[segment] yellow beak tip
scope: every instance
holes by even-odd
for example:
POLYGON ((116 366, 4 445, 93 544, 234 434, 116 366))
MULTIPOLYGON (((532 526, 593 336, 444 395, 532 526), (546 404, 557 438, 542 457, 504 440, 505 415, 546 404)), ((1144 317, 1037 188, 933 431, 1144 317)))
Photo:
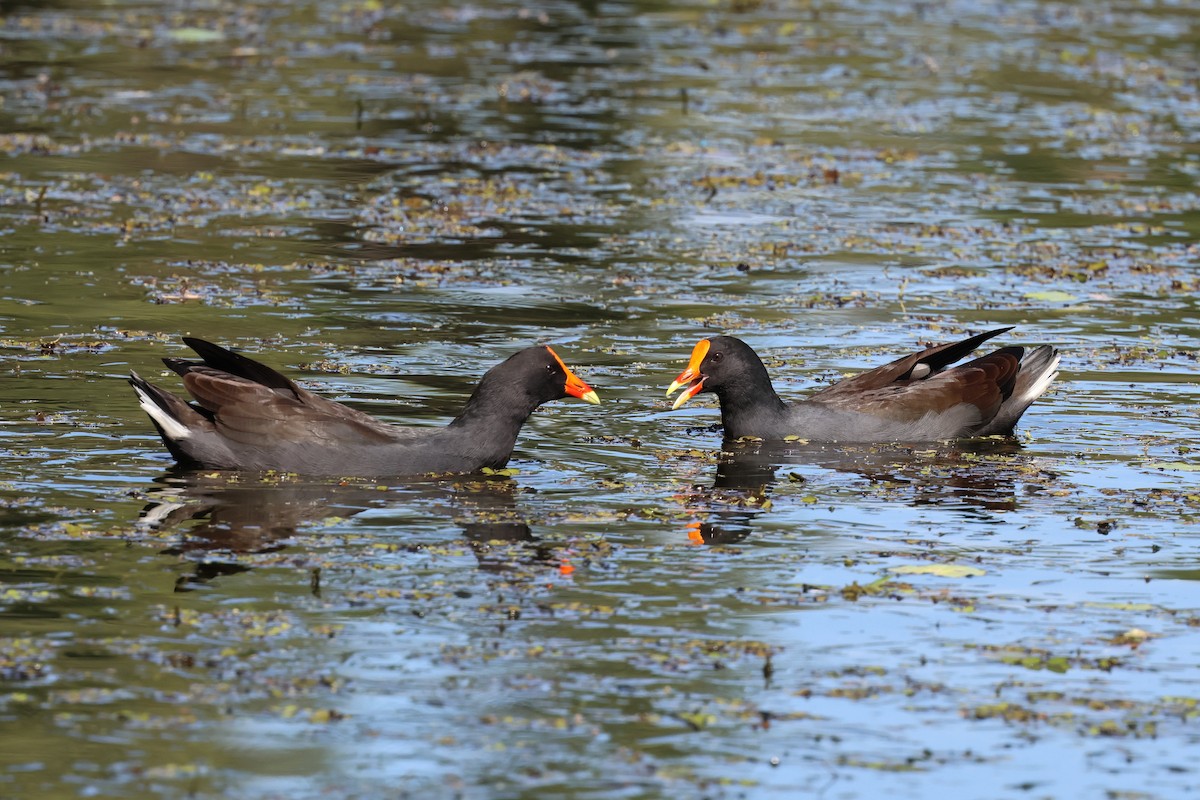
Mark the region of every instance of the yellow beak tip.
POLYGON ((669 397, 682 386, 677 380, 671 383, 666 392, 666 396, 669 397))
POLYGON ((676 410, 685 404, 691 399, 691 395, 689 393, 685 392, 678 397, 671 406, 672 410, 676 410))
POLYGON ((599 405, 601 403, 600 399, 595 391, 591 390, 582 395, 580 399, 588 403, 599 405))

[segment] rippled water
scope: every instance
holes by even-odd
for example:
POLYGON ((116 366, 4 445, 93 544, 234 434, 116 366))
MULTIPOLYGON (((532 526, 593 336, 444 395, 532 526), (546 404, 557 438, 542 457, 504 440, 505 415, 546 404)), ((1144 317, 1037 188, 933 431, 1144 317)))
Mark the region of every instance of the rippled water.
POLYGON ((0 31, 0 146, 8 154, 0 187, 0 524, 0 797, 558 797, 1177 796, 1193 787, 1200 652, 1195 475, 1199 96, 1194 13, 1172 3, 738 3, 479 5, 348 3, 8 4, 0 31), (392 421, 445 422, 488 367, 531 342, 550 342, 605 401, 544 406, 525 427, 509 475, 448 481, 330 482, 175 471, 123 378, 131 368, 158 379, 158 357, 183 354, 181 334, 238 346, 316 390, 392 421), (661 395, 701 336, 734 332, 763 352, 781 390, 795 394, 919 346, 1002 325, 1018 326, 1004 341, 1055 344, 1065 353, 1060 383, 1025 416, 1018 442, 869 448, 743 446, 723 454, 710 399, 671 413, 661 395))

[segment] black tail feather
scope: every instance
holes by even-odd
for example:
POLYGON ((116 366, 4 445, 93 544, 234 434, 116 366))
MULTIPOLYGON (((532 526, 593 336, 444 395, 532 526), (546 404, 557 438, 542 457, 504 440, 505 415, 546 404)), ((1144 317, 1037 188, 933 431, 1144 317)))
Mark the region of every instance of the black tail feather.
POLYGON ((188 372, 191 368, 204 365, 203 361, 172 357, 165 357, 161 359, 167 367, 179 375, 182 376, 188 372))
POLYGON ((981 333, 956 343, 925 358, 919 362, 929 366, 932 373, 939 371, 945 367, 956 362, 971 353, 987 340, 1013 329, 1014 325, 981 333))
MULTIPOLYGON (((242 355, 204 340, 192 337, 183 337, 183 341, 204 359, 204 365, 247 379, 274 389, 295 392, 295 384, 286 377, 267 366, 242 355)), ((186 371, 184 365, 190 363, 182 359, 164 359, 172 369, 178 372, 177 365, 169 362, 174 361, 186 371)))

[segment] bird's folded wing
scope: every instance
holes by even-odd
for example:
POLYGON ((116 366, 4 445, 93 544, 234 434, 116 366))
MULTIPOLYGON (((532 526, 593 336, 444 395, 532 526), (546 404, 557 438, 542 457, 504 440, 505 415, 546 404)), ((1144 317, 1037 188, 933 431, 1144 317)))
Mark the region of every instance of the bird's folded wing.
POLYGON ((845 379, 812 395, 810 399, 824 402, 829 398, 887 387, 899 382, 924 380, 940 374, 945 368, 969 354, 985 341, 1012 328, 1002 328, 975 335, 961 341, 938 345, 905 356, 879 367, 845 379))
POLYGON ((384 444, 412 438, 427 433, 428 429, 399 427, 390 425, 340 403, 320 397, 297 387, 289 393, 212 368, 194 367, 182 376, 185 386, 200 406, 214 414, 214 422, 222 433, 231 440, 250 445, 268 445, 299 441, 315 445, 325 444, 335 446, 384 444))
POLYGON ((930 414, 944 413, 959 406, 968 405, 978 410, 979 422, 986 422, 994 417, 1004 399, 1011 394, 1023 350, 1017 346, 996 351, 954 369, 933 373, 924 378, 883 382, 876 376, 869 386, 866 381, 849 391, 845 387, 847 381, 813 396, 810 400, 841 410, 858 412, 903 421, 916 421, 930 414))

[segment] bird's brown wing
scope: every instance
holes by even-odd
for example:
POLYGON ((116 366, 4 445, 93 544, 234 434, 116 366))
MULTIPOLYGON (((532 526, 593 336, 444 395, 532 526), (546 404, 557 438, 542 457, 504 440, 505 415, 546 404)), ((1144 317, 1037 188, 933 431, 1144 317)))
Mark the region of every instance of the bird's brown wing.
POLYGON ((807 399, 822 402, 829 402, 839 397, 892 386, 898 383, 927 379, 936 375, 950 365, 969 354, 985 341, 1013 328, 1007 327, 984 332, 960 341, 937 345, 900 358, 882 366, 845 379, 814 394, 807 399))
POLYGON ((227 438, 247 445, 268 446, 301 440, 311 443, 323 442, 333 446, 354 442, 369 444, 393 442, 419 435, 423 429, 392 426, 347 406, 311 393, 289 382, 290 388, 272 386, 207 366, 193 365, 182 375, 184 385, 202 408, 210 412, 216 425, 227 438))
POLYGON ((1004 399, 1011 395, 1024 350, 1020 347, 1003 348, 960 366, 940 371, 932 371, 920 378, 903 377, 912 375, 914 367, 924 363, 937 363, 951 345, 918 353, 842 382, 813 396, 809 399, 835 408, 906 421, 915 421, 931 413, 942 413, 964 404, 973 406, 979 411, 979 422, 983 424, 994 417, 1004 399), (921 361, 936 349, 932 361, 921 361))

